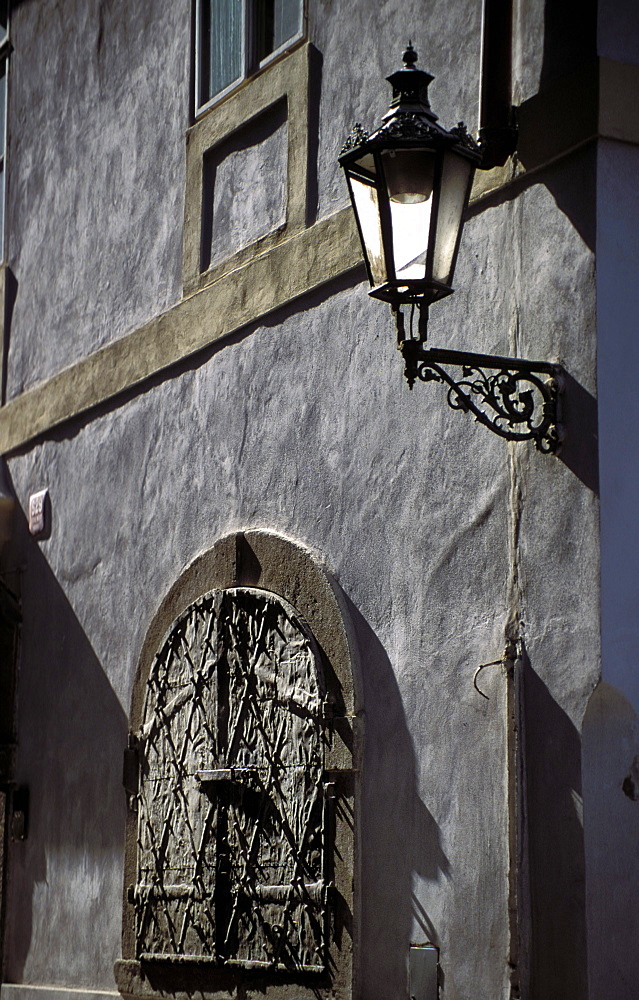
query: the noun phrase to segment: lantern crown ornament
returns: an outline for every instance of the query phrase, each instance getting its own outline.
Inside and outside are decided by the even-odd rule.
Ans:
[[[372,296],[389,302],[397,312],[402,304],[418,305],[422,311],[424,326],[427,307],[432,303],[452,293],[452,282],[465,210],[467,206],[475,170],[481,159],[481,149],[461,122],[449,131],[439,124],[428,99],[428,88],[434,76],[416,67],[417,53],[410,42],[403,55],[403,67],[387,77],[393,91],[392,100],[379,128],[370,135],[357,123],[341,151],[339,161],[345,172],[363,247]]]

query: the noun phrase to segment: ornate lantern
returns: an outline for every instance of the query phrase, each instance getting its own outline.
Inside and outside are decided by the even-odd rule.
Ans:
[[[395,311],[404,303],[419,305],[422,316],[421,327],[425,331],[427,309],[430,304],[452,293],[452,282],[463,222],[475,170],[481,158],[480,148],[461,122],[449,132],[440,125],[428,102],[428,86],[434,77],[415,67],[417,54],[410,43],[403,55],[404,67],[387,78],[393,89],[393,100],[380,128],[369,136],[357,123],[343,148],[339,162],[345,171],[362,243],[373,296],[391,303]]]
[[[509,441],[532,440],[541,452],[556,452],[562,436],[557,424],[557,408],[561,382],[561,366],[551,362],[539,362],[425,347],[429,305],[453,292],[452,283],[464,218],[476,167],[487,169],[496,162],[492,154],[482,163],[485,145],[479,146],[461,122],[449,131],[441,127],[430,107],[427,90],[434,77],[416,68],[417,54],[410,43],[403,55],[404,67],[387,78],[393,89],[393,100],[378,129],[369,135],[358,122],[341,150],[339,161],[345,172],[361,240],[371,289],[369,294],[390,303],[396,316],[399,348],[404,358],[406,378],[411,389],[416,380],[445,384],[450,407],[473,414],[476,420]],[[410,327],[407,335],[401,306],[410,305]],[[413,330],[414,307],[419,309],[418,331]],[[461,367],[461,377],[449,370]]]

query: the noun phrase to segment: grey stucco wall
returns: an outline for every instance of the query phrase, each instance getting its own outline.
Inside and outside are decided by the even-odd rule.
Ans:
[[[505,679],[499,666],[481,675],[487,701],[472,688],[476,668],[501,657],[507,633],[517,630],[526,650],[527,828],[532,892],[522,905],[523,934],[535,942],[528,972],[535,997],[586,996],[580,727],[587,701],[599,677],[598,499],[591,457],[575,445],[595,394],[594,156],[586,150],[474,208],[464,236],[453,298],[431,310],[432,344],[563,361],[570,375],[565,415],[568,437],[560,459],[536,454],[528,445],[509,446],[464,415],[448,410],[441,386],[405,386],[388,308],[368,298],[359,272],[328,285],[143,387],[52,434],[7,463],[20,510],[16,542],[4,555],[4,571],[19,576],[25,624],[21,663],[19,780],[31,787],[33,810],[30,840],[12,848],[7,951],[8,980],[110,990],[120,945],[124,807],[120,776],[134,668],[152,614],[184,566],[225,532],[250,526],[279,531],[308,545],[336,577],[349,603],[360,646],[366,729],[361,825],[362,1000],[405,1000],[408,945],[430,940],[441,946],[442,1000],[509,996],[508,829]],[[97,48],[101,12],[120,24],[126,5],[82,6],[77,58],[62,65],[53,95],[38,74],[27,84],[16,55],[13,107],[17,123],[47,108],[49,147],[54,148],[59,104],[68,108],[69,128],[47,180],[26,136],[16,139],[11,245],[19,288],[11,333],[10,392],[15,392],[158,312],[179,295],[190,13],[185,2],[171,7],[128,5],[112,61],[97,107],[77,73]],[[424,65],[436,74],[433,107],[448,125],[462,117],[475,126],[479,33],[478,4],[435,5],[425,28],[421,6],[362,3],[321,3],[311,12],[311,37],[324,56],[318,170],[320,215],[347,202],[334,155],[355,118],[369,125],[387,107],[388,89],[382,78],[395,67],[410,27]],[[63,4],[21,6],[16,14],[16,40],[31,38],[34,60],[47,28],[58,32]],[[53,515],[50,540],[28,540],[23,518],[31,491],[50,489]],[[123,135],[122,200],[115,214],[106,192],[114,134]],[[523,61],[537,59],[535,32],[516,41]],[[97,207],[70,198],[98,189]],[[540,22],[542,4],[530,4],[530,17]],[[57,254],[61,230],[69,258]]]
[[[13,13],[9,141],[8,260],[18,285],[11,327],[8,373],[8,398],[130,330],[179,299],[184,191],[184,134],[189,123],[190,3],[130,5],[119,0],[84,3],[51,0],[47,4],[18,3]],[[453,18],[445,4],[432,12],[425,26],[420,6],[336,4],[311,5],[309,35],[324,56],[324,84],[319,126],[318,199],[320,215],[329,214],[346,203],[344,184],[335,167],[335,157],[354,119],[372,123],[388,101],[384,77],[399,64],[399,56],[411,32],[424,64],[440,78],[436,91],[440,116],[450,125],[460,117],[476,128],[480,9],[476,3],[456,4]],[[358,38],[359,55],[353,60],[351,37]],[[346,22],[352,35],[343,35]]]
[[[189,121],[190,10],[188,0],[172,4],[50,0],[45,3],[24,2],[14,5],[11,28],[13,46],[8,120],[10,169],[7,218],[8,261],[17,282],[8,365],[8,397],[15,394],[133,328],[176,301],[181,292],[181,251],[184,187],[184,134]]]
[[[484,679],[490,702],[481,699],[471,685],[476,666],[500,656],[513,600],[513,574],[516,561],[530,658],[555,711],[577,720],[596,678],[596,504],[590,490],[561,462],[509,447],[463,416],[449,412],[435,386],[419,386],[411,395],[402,383],[400,360],[389,342],[389,315],[355,285],[293,309],[126,403],[10,461],[10,471],[23,509],[32,490],[48,484],[54,509],[51,540],[28,546],[22,584],[25,618],[38,626],[26,637],[22,668],[20,780],[30,783],[34,801],[33,836],[14,856],[9,978],[108,987],[119,944],[123,809],[119,772],[133,671],[147,624],[161,596],[192,557],[228,530],[249,525],[279,530],[310,545],[337,576],[359,625],[367,722],[362,825],[362,939],[364,996],[404,996],[407,944],[428,939],[441,943],[447,997],[468,997],[480,982],[486,995],[506,995],[508,947],[504,695],[500,670]],[[569,253],[588,279],[590,253],[541,184],[523,198],[533,216],[545,213],[556,253]],[[476,257],[496,236],[511,232],[520,209],[506,204],[470,222],[463,271],[473,278]],[[478,292],[488,347],[506,349],[495,331],[509,327],[491,279]],[[529,304],[540,330],[557,306],[540,269],[538,301]],[[464,292],[451,306],[450,327],[460,339],[468,318]],[[525,495],[521,514],[512,500],[514,464]],[[585,300],[564,345],[587,323]],[[75,927],[61,942],[51,926]],[[519,543],[513,548],[513,517],[520,517]],[[551,715],[543,740],[557,737]],[[88,893],[86,865],[97,882]],[[96,776],[96,747],[104,772]]]
[[[365,650],[364,696],[367,707],[367,781],[364,794],[364,897],[363,930],[367,995],[383,981],[392,995],[400,995],[413,915],[412,893],[426,894],[425,912],[451,907],[436,889],[448,885],[451,869],[478,899],[474,931],[464,914],[464,942],[440,921],[437,933],[454,938],[461,980],[474,976],[465,935],[479,935],[485,921],[504,947],[504,887],[482,894],[478,887],[504,879],[503,735],[496,698],[487,706],[471,688],[475,665],[500,653],[505,602],[506,553],[499,541],[507,526],[497,483],[506,491],[506,454],[496,441],[489,448],[493,476],[488,483],[475,471],[472,525],[466,523],[468,471],[441,460],[436,439],[422,455],[423,397],[397,394],[401,374],[392,349],[380,356],[372,387],[361,379],[375,342],[383,335],[387,317],[363,299],[368,322],[357,337],[362,298],[360,288],[339,293],[311,311],[292,316],[219,352],[208,362],[81,429],[66,445],[49,444],[11,465],[20,496],[34,477],[47,475],[56,523],[45,554],[91,648],[91,661],[103,664],[109,691],[111,787],[115,789],[132,676],[145,628],[159,600],[185,563],[227,530],[248,525],[268,526],[302,540],[320,553],[354,605]],[[107,953],[97,970],[91,942],[107,939],[114,958],[119,936],[120,865],[99,906],[109,932],[78,913],[92,898],[67,892],[69,875],[55,845],[69,836],[64,809],[44,809],[42,835],[26,845],[23,877],[45,865],[44,908],[37,904],[25,966],[9,968],[10,978],[68,977],[79,985],[112,983]],[[71,770],[53,762],[49,775],[42,767],[38,702],[25,675],[21,713],[22,779],[31,781],[35,801],[39,788],[57,789],[61,804],[73,793]],[[84,762],[85,815],[99,816],[98,828],[111,831],[116,855],[122,814],[93,782],[91,758],[81,726],[73,719],[65,730],[63,755]],[[43,930],[54,922],[73,922],[81,936],[56,945],[56,975]],[[440,409],[444,454],[453,454],[463,439],[462,429]],[[345,324],[355,332],[355,347],[345,368],[338,347]],[[434,713],[439,721],[423,742],[410,730]],[[34,683],[66,691],[74,685],[58,683],[52,665]],[[13,906],[34,905],[15,872]],[[90,496],[92,483],[109,484],[98,513]],[[484,580],[496,559],[502,563],[487,602]],[[505,968],[499,962],[489,970],[492,988],[499,989]],[[33,652],[23,657],[36,664],[45,638],[40,628]],[[423,487],[423,464],[439,469],[428,490]],[[49,615],[41,627],[55,638],[61,627]],[[458,741],[460,729],[478,753],[470,758]],[[467,797],[472,818],[468,825],[456,821]],[[450,535],[445,541],[433,525],[443,519]],[[27,593],[29,568],[24,577],[25,614],[32,616]],[[326,330],[337,333],[332,350],[327,347]],[[92,534],[85,520],[91,509],[96,515]],[[397,445],[392,427],[404,429]],[[46,854],[37,866],[31,852]]]

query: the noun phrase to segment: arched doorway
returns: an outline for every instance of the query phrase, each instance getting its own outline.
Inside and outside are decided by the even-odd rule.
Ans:
[[[141,657],[133,693],[127,769],[129,798],[122,961],[116,964],[117,987],[128,996],[164,996],[197,988],[206,997],[222,990],[233,995],[253,983],[266,993],[296,982],[296,996],[353,996],[354,911],[357,793],[361,734],[354,696],[352,650],[337,587],[304,549],[279,536],[252,531],[225,538],[186,569],[167,596],[150,627]]]

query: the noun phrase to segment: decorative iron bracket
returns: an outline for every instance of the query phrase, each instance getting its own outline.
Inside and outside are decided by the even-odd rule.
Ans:
[[[452,409],[472,413],[476,420],[498,435],[510,441],[532,440],[539,451],[547,454],[556,452],[561,442],[561,434],[558,422],[558,408],[563,369],[559,364],[433,348],[427,350],[418,339],[406,339],[399,344],[405,363],[405,374],[411,388],[417,378],[424,382],[433,381],[448,385],[447,402]],[[461,377],[448,372],[451,367],[461,367]]]

